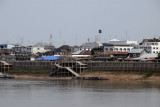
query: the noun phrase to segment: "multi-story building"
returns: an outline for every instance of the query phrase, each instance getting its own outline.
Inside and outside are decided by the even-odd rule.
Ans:
[[[125,40],[127,41],[122,41],[115,39],[111,40],[110,39],[109,43],[103,43],[104,51],[105,52],[130,52],[131,50],[132,48],[133,50],[133,45],[137,44],[137,41],[131,41]]]
[[[11,48],[15,46],[14,45],[4,44],[0,44],[0,50],[8,50],[13,49]]]
[[[18,45],[14,45],[16,46],[12,48],[12,50],[18,53],[23,54],[27,54],[27,47]]]
[[[43,53],[50,51],[53,51],[54,50],[54,46],[53,46],[46,44],[39,44],[41,43],[37,44],[36,45],[31,47],[31,52],[32,54]]]
[[[132,45],[126,44],[113,44],[103,43],[104,48],[104,52],[130,52],[133,47]]]
[[[149,53],[160,53],[160,42],[155,41],[152,39],[145,39],[142,41],[143,42],[139,44],[141,45],[134,45],[134,49],[144,49]]]

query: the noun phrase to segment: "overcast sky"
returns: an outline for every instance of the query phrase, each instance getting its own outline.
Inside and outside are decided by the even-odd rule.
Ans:
[[[114,38],[122,40],[128,39],[129,40],[135,40],[140,41],[144,38],[151,38],[160,36],[160,0],[0,0],[0,43],[21,43],[24,45],[29,45],[29,44],[33,45],[38,42],[44,42],[49,43],[50,34],[54,35],[53,36],[53,44],[57,47],[64,44],[73,45],[79,45],[87,41],[88,37],[92,41],[94,41],[99,29],[102,29],[101,39],[100,37],[101,42],[109,42],[107,41]]]

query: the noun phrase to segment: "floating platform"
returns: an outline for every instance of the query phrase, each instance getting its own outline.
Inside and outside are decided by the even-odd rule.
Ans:
[[[0,78],[15,78],[12,76],[7,75],[9,74],[2,74],[4,75],[0,75]]]
[[[74,77],[71,79],[84,80],[110,80],[108,78],[102,77]]]

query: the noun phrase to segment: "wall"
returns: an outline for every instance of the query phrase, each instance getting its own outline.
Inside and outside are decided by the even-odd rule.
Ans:
[[[89,61],[85,62],[82,62],[88,65],[87,68],[88,66],[88,71],[160,71],[160,63],[154,62],[98,62]],[[22,62],[7,62],[13,65],[13,69],[35,69],[39,70],[37,69],[43,70],[41,69],[47,70],[51,70],[51,64],[55,62],[45,62],[43,61],[39,62],[33,61],[29,61],[25,62],[21,61]]]
[[[88,70],[91,71],[160,71],[160,63],[154,62],[86,62],[88,65]]]

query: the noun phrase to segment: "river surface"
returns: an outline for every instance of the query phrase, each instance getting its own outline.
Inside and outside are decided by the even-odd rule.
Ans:
[[[150,82],[138,81],[134,82],[124,81],[108,81],[104,80],[100,81],[86,80],[32,80],[14,79],[8,80],[4,79],[0,79],[0,107],[160,107],[160,83],[158,82]]]

